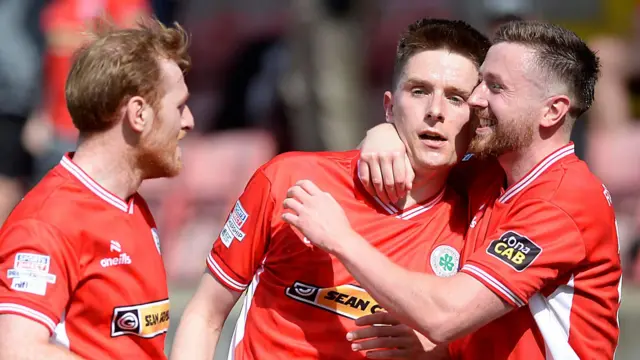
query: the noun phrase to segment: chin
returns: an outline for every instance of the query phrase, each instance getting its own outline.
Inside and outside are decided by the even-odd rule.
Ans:
[[[145,162],[144,167],[145,179],[164,178],[170,178],[174,177],[178,175],[182,169],[182,162],[179,157],[168,157],[162,157],[158,156],[150,161]]]
[[[430,157],[419,162],[419,168],[422,170],[436,170],[449,168],[453,166],[450,161],[448,161],[444,156],[440,155],[434,157]]]

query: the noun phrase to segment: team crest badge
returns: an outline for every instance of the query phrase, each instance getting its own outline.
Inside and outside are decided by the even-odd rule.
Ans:
[[[431,252],[430,262],[432,269],[437,276],[442,277],[449,277],[454,275],[458,272],[460,256],[457,250],[450,246],[444,245],[440,245]]]

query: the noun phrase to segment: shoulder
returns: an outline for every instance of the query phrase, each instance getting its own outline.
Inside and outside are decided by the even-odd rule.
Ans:
[[[272,173],[283,169],[290,172],[305,171],[318,166],[326,167],[349,168],[352,162],[359,157],[359,151],[353,150],[354,151],[336,152],[288,152],[278,155],[268,162],[263,165],[260,169],[266,173]]]
[[[3,225],[3,229],[16,226],[36,230],[41,229],[47,233],[56,234],[71,241],[81,233],[83,227],[93,221],[97,211],[106,207],[102,200],[90,194],[77,183],[61,174],[50,173],[28,193],[14,209]]]
[[[323,178],[327,176],[333,176],[341,174],[350,176],[359,156],[359,151],[348,151],[344,152],[289,152],[278,155],[258,169],[256,172],[262,174],[271,184],[271,186],[289,186],[302,179],[312,179]]]
[[[613,214],[613,208],[610,195],[603,183],[591,172],[583,161],[577,159],[565,163],[551,171],[527,189],[526,197],[537,198],[547,201],[561,209],[573,217],[583,217],[587,215],[595,217],[607,214]]]
[[[611,244],[615,243],[615,214],[610,194],[604,185],[594,174],[590,172],[586,164],[577,159],[562,164],[543,176],[524,190],[521,196],[513,200],[521,204],[533,204],[555,218],[563,218],[570,219],[574,231],[579,233],[588,248],[604,243]]]

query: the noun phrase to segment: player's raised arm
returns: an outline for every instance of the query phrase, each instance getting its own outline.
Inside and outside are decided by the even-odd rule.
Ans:
[[[509,312],[513,307],[478,280],[467,274],[458,274],[448,279],[409,271],[395,264],[352,229],[340,205],[327,193],[322,191],[310,181],[302,181],[290,190],[283,206],[291,211],[282,215],[285,221],[297,227],[311,242],[338,257],[358,282],[387,310],[402,322],[418,330],[436,344],[447,342],[466,334]]]
[[[58,338],[55,333],[56,326],[60,323],[63,312],[69,298],[69,289],[75,287],[78,272],[74,264],[75,255],[64,238],[55,228],[35,220],[26,220],[5,229],[0,236],[0,312],[0,359],[80,359],[66,349],[64,340]]]
[[[172,350],[171,359],[197,359],[210,360],[214,353],[224,322],[232,308],[242,293],[250,284],[263,259],[270,236],[270,229],[274,205],[271,195],[271,184],[260,168],[250,180],[244,192],[233,207],[207,258],[207,271],[203,276],[197,291],[187,307],[181,321]]]

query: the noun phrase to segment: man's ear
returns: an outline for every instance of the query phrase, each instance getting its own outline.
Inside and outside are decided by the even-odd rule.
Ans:
[[[390,91],[386,91],[384,94],[383,99],[383,105],[385,113],[385,121],[389,123],[393,123],[393,95]]]
[[[150,121],[151,117],[150,111],[152,111],[151,107],[142,97],[138,96],[134,96],[127,101],[126,106],[126,118],[129,123],[130,127],[136,132],[141,133],[144,129],[148,121]]]
[[[558,95],[549,98],[544,109],[543,116],[540,125],[545,128],[550,128],[555,127],[559,123],[564,120],[566,116],[570,109],[571,103],[570,99],[565,95]]]

